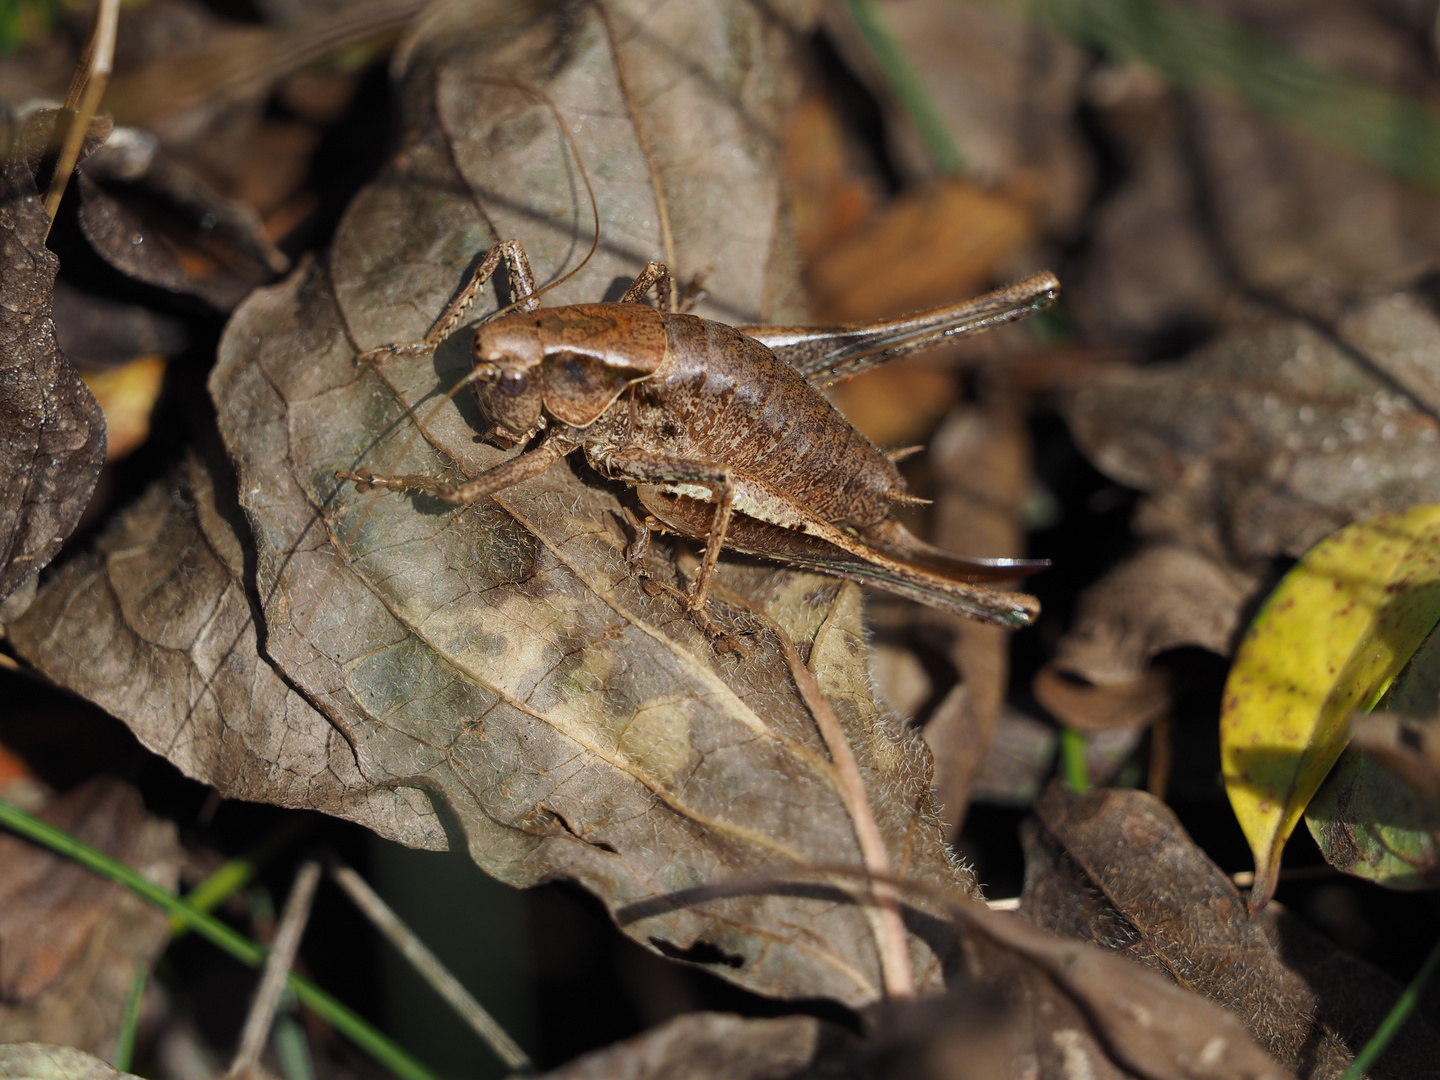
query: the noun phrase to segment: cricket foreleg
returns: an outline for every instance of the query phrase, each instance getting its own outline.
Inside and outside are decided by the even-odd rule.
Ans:
[[[621,298],[620,303],[639,303],[652,288],[656,289],[663,311],[674,313],[677,309],[674,285],[668,266],[664,263],[651,260]]]
[[[552,434],[536,447],[489,469],[463,484],[453,485],[438,478],[415,474],[388,476],[375,475],[364,467],[353,472],[337,471],[336,478],[354,481],[361,492],[377,488],[400,491],[425,491],[453,505],[467,505],[542,474],[556,461],[575,449],[578,444],[572,440]]]
[[[512,289],[517,298],[514,305],[517,310],[528,312],[540,307],[534,276],[523,248],[517,240],[509,240],[494,245],[476,267],[464,287],[442,314],[423,339],[415,342],[383,345],[359,354],[357,363],[365,367],[384,355],[412,356],[433,354],[440,345],[456,328],[473,305],[477,296],[503,260],[510,269]]]

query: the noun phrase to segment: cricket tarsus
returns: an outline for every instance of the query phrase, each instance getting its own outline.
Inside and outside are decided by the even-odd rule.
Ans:
[[[473,339],[471,385],[492,440],[508,448],[544,435],[532,448],[460,484],[422,475],[379,476],[364,468],[336,473],[364,491],[374,488],[426,492],[454,505],[465,505],[534,478],[578,448],[603,476],[635,486],[651,517],[640,523],[627,561],[642,572],[651,529],[659,527],[706,543],[688,592],[642,577],[647,591],[672,593],[721,652],[748,653],[742,644],[716,627],[705,611],[720,551],[728,547],[871,584],[937,606],[1006,626],[1025,626],[1039,611],[1033,597],[981,587],[973,582],[1021,576],[1047,564],[1021,560],[967,558],[922,543],[892,517],[893,505],[925,502],[908,493],[894,462],[910,451],[882,452],[851,426],[815,387],[957,334],[975,333],[1048,306],[1059,287],[1052,275],[1040,275],[973,301],[888,322],[819,330],[759,327],[749,333],[681,311],[671,273],[663,263],[649,263],[620,301],[543,309],[524,250],[515,240],[493,246],[424,339],[361,353],[361,362],[432,352],[454,331],[502,260],[508,264],[518,300],[478,326]],[[659,311],[643,302],[652,289],[661,301]]]

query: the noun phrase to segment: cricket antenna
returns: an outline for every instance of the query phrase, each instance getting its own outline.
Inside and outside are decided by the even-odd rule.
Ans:
[[[578,144],[563,114],[551,96],[534,85],[512,77],[484,76],[476,80],[518,90],[544,103],[552,113],[577,165],[592,212],[593,230],[590,248],[579,264],[562,276],[525,296],[516,298],[512,303],[487,316],[485,322],[515,310],[523,302],[534,299],[563,284],[578,274],[588,263],[597,251],[600,233],[600,221],[595,193]]]

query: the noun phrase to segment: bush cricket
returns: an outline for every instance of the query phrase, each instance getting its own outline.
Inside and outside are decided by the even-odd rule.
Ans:
[[[896,459],[870,443],[819,393],[823,387],[899,356],[1024,317],[1051,305],[1059,282],[1046,272],[970,301],[888,321],[825,328],[730,326],[680,311],[666,265],[651,262],[619,301],[543,309],[527,257],[517,240],[495,244],[425,340],[362,353],[361,363],[385,356],[430,354],[458,325],[483,285],[505,261],[517,301],[473,333],[471,383],[491,440],[506,448],[538,441],[518,455],[459,485],[420,475],[381,476],[364,469],[336,473],[367,491],[373,487],[428,492],[451,504],[465,505],[538,475],[579,448],[600,475],[633,486],[648,515],[629,554],[633,565],[642,568],[652,528],[704,541],[705,551],[684,603],[693,620],[714,637],[721,638],[704,612],[711,576],[723,548],[870,584],[939,608],[1014,629],[1028,624],[1039,612],[1035,598],[973,584],[1023,575],[1048,565],[1042,561],[971,558],[921,542],[891,515],[895,504],[922,502],[907,492]],[[660,310],[643,302],[653,288],[663,301]]]

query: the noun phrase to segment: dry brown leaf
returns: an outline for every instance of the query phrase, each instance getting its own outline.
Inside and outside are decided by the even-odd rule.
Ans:
[[[1277,555],[1299,556],[1322,537],[1356,519],[1440,499],[1440,420],[1422,411],[1325,334],[1304,322],[1271,316],[1237,328],[1178,362],[1139,369],[1116,367],[1071,395],[1064,410],[1079,446],[1096,466],[1120,483],[1149,492],[1161,492],[1181,506],[1200,532],[1213,531],[1232,562]]]
[[[1039,1075],[1057,1080],[1086,1075],[1086,1065],[1094,1076],[1133,1075],[1153,1080],[1288,1080],[1290,1074],[1255,1043],[1238,1018],[1159,974],[1145,970],[1086,942],[1071,940],[1031,924],[1018,915],[969,906],[955,911],[962,926],[1003,949],[999,959],[971,950],[970,978],[1044,977],[1050,985],[1035,983],[1034,1031],[1044,1038],[1035,1040],[1042,1064],[1049,1057],[1049,1071]]]
[[[150,430],[150,417],[162,387],[166,365],[163,356],[145,354],[115,368],[85,373],[82,377],[104,412],[106,419],[106,459],[112,463],[129,454],[146,441]]]
[[[1028,806],[1038,798],[1047,779],[1052,775],[1058,740],[1055,728],[1018,710],[1002,706],[993,728],[986,753],[972,782],[970,790],[971,801],[1021,806]]]
[[[0,1045],[0,1078],[7,1080],[139,1080],[128,1073],[120,1072],[99,1058],[72,1047],[34,1042],[19,1042]]]
[[[1432,415],[1440,415],[1440,365],[1435,361],[1440,352],[1440,319],[1431,303],[1422,295],[1413,291],[1403,291],[1358,302],[1342,316],[1335,329],[1340,339],[1353,347]]]
[[[950,550],[987,553],[1008,557],[1023,555],[1023,505],[1030,486],[1030,449],[1028,433],[1014,396],[1002,387],[992,389],[983,404],[956,409],[936,433],[929,452],[936,486],[933,531],[935,543]],[[949,653],[961,680],[942,700],[923,730],[936,763],[933,785],[951,838],[959,834],[972,786],[984,763],[998,716],[1008,690],[1010,637],[1004,631],[968,620],[944,619],[955,636]]]
[[[786,123],[783,166],[800,257],[807,262],[833,240],[868,220],[880,200],[881,182],[872,169],[866,167],[835,103],[822,91],[811,86],[801,95]]]
[[[528,10],[493,4],[485,25],[474,9],[441,9],[410,51],[408,139],[394,165],[351,204],[329,259],[251,297],[231,321],[211,385],[256,549],[253,574],[221,515],[156,492],[99,559],[55,581],[15,633],[27,658],[99,700],[186,767],[278,803],[309,798],[415,843],[439,841],[427,797],[448,803],[478,864],[513,885],[570,877],[612,906],[763,868],[860,861],[823,744],[772,639],[757,633],[748,661],[719,655],[666,594],[653,598],[627,570],[618,488],[565,466],[458,513],[427,500],[361,493],[333,478],[337,468],[475,472],[503,456],[480,441],[465,397],[428,414],[466,367],[467,343],[458,334],[434,357],[356,369],[356,351],[421,336],[459,286],[474,256],[499,238],[520,237],[542,282],[578,260],[588,242],[589,209],[548,107],[498,77],[511,73],[553,96],[577,139],[601,206],[602,249],[583,275],[548,294],[550,304],[597,299],[653,257],[667,258],[682,280],[709,268],[709,314],[740,321],[796,317],[798,296],[773,139],[789,97],[789,31],[745,4],[566,3]],[[974,884],[947,856],[929,790],[924,745],[881,715],[870,696],[857,589],[742,562],[724,567],[721,583],[769,610],[800,646],[855,745],[896,871],[967,892]],[[657,951],[691,957],[756,990],[863,1004],[881,985],[867,914],[857,904],[829,895],[723,899],[630,921],[625,930]],[[932,942],[910,939],[918,980],[936,983],[944,931]],[[713,613],[731,633],[755,629],[744,612],[717,604]],[[630,98],[623,94],[604,12],[609,14]],[[428,439],[419,437],[406,406],[420,401]],[[674,564],[657,553],[651,571],[674,575]],[[256,636],[245,594],[264,617]],[[314,709],[334,726],[314,728]]]
[[[217,484],[202,462],[192,459],[173,477],[159,483],[113,521],[94,551],[66,562],[23,616],[6,627],[18,652],[56,681],[124,720],[143,744],[227,797],[321,811],[358,822],[385,836],[416,847],[445,848],[445,833],[424,795],[413,789],[367,786],[342,735],[257,652],[257,632],[246,587],[245,554],[237,528],[247,535],[230,481]]]
[[[1288,912],[1283,905],[1272,902],[1257,916],[1287,967],[1303,979],[1316,997],[1315,1015],[1317,1022],[1338,1033],[1348,1046],[1362,1047],[1384,1021],[1404,989],[1387,973],[1343,950],[1310,925]],[[1393,1036],[1378,1062],[1369,1073],[1373,1080],[1417,1080],[1440,1074],[1433,1014],[1410,1017]]]
[[[1070,293],[1081,325],[1102,334],[1125,337],[1234,321],[1230,301],[1241,293],[1259,293],[1330,322],[1357,296],[1402,287],[1435,267],[1438,196],[1212,94],[1179,92],[1142,64],[1114,63],[1097,68],[1086,83],[1086,96],[1114,153],[1118,187],[1096,210],[1095,233]],[[1430,61],[1430,31],[1404,27],[1399,7],[1386,11],[1352,0],[1297,5],[1266,0],[1217,0],[1204,9],[1321,66],[1430,101],[1439,90]]]
[[[1071,1080],[1074,1076],[1098,1080],[1130,1080],[1141,1075],[1115,1064],[1082,1008],[1040,969],[981,937],[967,943],[970,971],[953,981],[946,995],[887,1012],[878,1031],[860,1051],[870,1068],[863,1075],[882,1080],[991,1080],[1021,1076],[1030,1080]]]
[[[834,1055],[835,1045],[854,1041],[845,1031],[805,1015],[770,1019],[750,1019],[722,1013],[688,1013],[628,1040],[585,1055],[542,1076],[547,1080],[659,1080],[681,1076],[698,1080],[776,1080],[810,1074],[808,1067],[819,1054]]]
[[[99,1053],[112,1052],[135,968],[151,966],[169,940],[169,924],[164,913],[89,870],[18,838],[0,835],[0,1042],[36,1041],[62,1043]],[[171,889],[177,886],[181,854],[172,825],[146,816],[138,792],[118,781],[102,778],[88,782],[48,805],[39,816]]]
[[[56,344],[50,304],[59,261],[44,245],[47,222],[29,166],[18,156],[0,163],[0,354],[0,600],[50,562],[78,522],[95,486],[104,457],[105,425],[101,410]],[[13,133],[6,117],[0,117],[1,143],[8,144]]]
[[[1075,273],[1067,280],[1066,305],[1082,328],[1095,340],[1122,341],[1222,319],[1229,288],[1222,259],[1206,229],[1202,214],[1201,187],[1192,165],[1185,127],[1186,101],[1152,69],[1139,64],[1107,63],[1098,67],[1086,80],[1085,95],[1118,160],[1121,180],[1099,204]]]
[[[59,279],[54,292],[53,317],[58,342],[65,355],[81,369],[98,370],[118,366],[140,356],[155,355],[172,356],[183,350],[189,341],[188,329],[182,321],[138,305],[126,303],[84,292]]]
[[[1229,105],[1198,97],[1192,101],[1196,157],[1224,255],[1243,284],[1327,321],[1337,317],[1353,296],[1402,287],[1433,269],[1440,228],[1440,197],[1322,146],[1304,135],[1279,128]],[[1291,20],[1297,28],[1311,21],[1307,18]],[[1417,50],[1421,64],[1429,61]]]
[[[1312,985],[1286,966],[1269,937],[1227,877],[1189,840],[1168,808],[1144,792],[1112,790],[1077,795],[1055,783],[1036,806],[1041,823],[1025,835],[1027,866],[1023,911],[1034,923],[1113,949],[1212,1000],[1243,1018],[1258,1041],[1300,1077],[1338,1077],[1351,1057],[1345,1038],[1354,1046],[1370,1034],[1334,1001],[1319,997],[1326,988]],[[1431,1046],[1431,1061],[1440,1060],[1440,1043],[1426,1030],[1421,1045]],[[1397,1077],[1414,1074],[1389,1071],[1382,1061],[1373,1075]]]
[[[1225,656],[1229,651],[1243,605],[1259,586],[1259,579],[1193,549],[1173,543],[1154,543],[1146,546],[1080,595],[1073,624],[1057,648],[1056,655],[1035,677],[1033,690],[1041,704],[1062,722],[1087,732],[1143,727],[1165,715],[1172,697],[1165,673],[1147,667],[1152,657],[1166,650],[1194,644]]]
[[[219,311],[229,311],[253,289],[288,267],[288,259],[267,239],[261,219],[253,208],[219,196],[151,142],[149,146],[127,144],[110,154],[103,149],[88,160],[79,172],[77,217],[81,235],[102,259],[131,279],[172,292],[198,297]],[[136,144],[149,137],[121,129]]]

